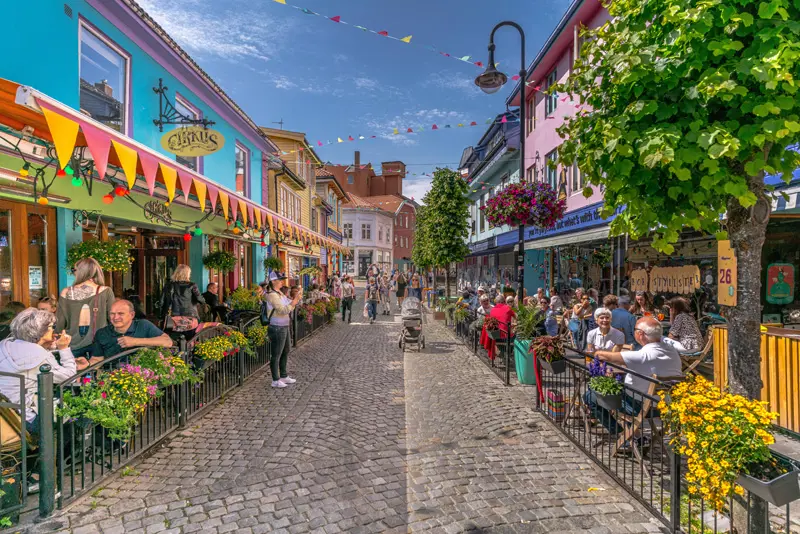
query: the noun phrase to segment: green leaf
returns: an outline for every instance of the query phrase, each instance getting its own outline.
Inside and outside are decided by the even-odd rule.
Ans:
[[[760,158],[756,158],[747,162],[744,167],[747,174],[751,176],[756,176],[760,173],[763,168],[764,162]]]
[[[725,152],[726,148],[722,145],[718,144],[715,144],[710,147],[708,152],[710,157],[714,158],[718,158]]]
[[[586,198],[590,198],[594,193],[593,189],[591,187],[587,187],[583,189],[583,196]]]
[[[728,240],[728,232],[726,231],[720,231],[715,233],[715,236],[718,241],[721,241]]]

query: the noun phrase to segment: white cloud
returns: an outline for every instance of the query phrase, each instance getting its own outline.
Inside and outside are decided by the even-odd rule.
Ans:
[[[225,4],[205,0],[174,0],[168,3],[161,0],[138,0],[141,7],[177,42],[188,51],[199,56],[212,55],[231,60],[251,59],[270,60],[282,46],[293,24],[281,21],[246,6],[247,4],[227,5],[227,10],[220,12],[213,12],[211,8]]]
[[[416,178],[412,180],[406,178],[403,182],[403,194],[408,197],[413,197],[415,201],[421,203],[426,193],[430,190],[432,183],[432,176]]]
[[[352,80],[356,88],[370,90],[378,88],[378,82],[374,79],[363,77],[359,77]]]
[[[461,73],[450,71],[444,72],[437,72],[433,74],[426,80],[421,83],[425,87],[434,87],[458,92],[460,96],[464,96],[471,98],[482,95],[482,91],[475,85],[473,80]]]
[[[288,77],[281,75],[271,77],[275,87],[279,89],[290,89],[295,88],[297,84],[288,78]]]

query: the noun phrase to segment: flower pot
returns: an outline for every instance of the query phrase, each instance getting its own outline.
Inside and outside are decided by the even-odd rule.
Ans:
[[[736,482],[747,490],[768,502],[776,506],[783,506],[800,498],[800,484],[798,484],[798,475],[800,472],[796,468],[791,471],[769,481],[763,481],[746,474],[740,474]]]
[[[604,395],[592,390],[596,403],[600,406],[608,410],[613,411],[621,409],[622,405],[622,394],[612,394]]]
[[[441,311],[434,311],[433,316],[434,314],[434,320],[444,320],[445,318],[445,312]]]
[[[566,360],[560,360],[549,362],[542,358],[539,358],[539,362],[542,367],[548,371],[553,374],[561,374],[565,372],[567,364]]]
[[[530,343],[530,340],[514,340],[514,346],[515,364],[517,377],[520,384],[527,385],[536,385],[536,376],[533,363],[533,359],[528,352]]]
[[[502,332],[498,329],[494,329],[496,330],[487,330],[487,334],[490,338],[494,340],[498,340],[502,339]]]

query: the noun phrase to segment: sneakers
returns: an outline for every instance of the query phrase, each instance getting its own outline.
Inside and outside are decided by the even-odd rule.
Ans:
[[[285,384],[292,384],[296,383],[296,379],[294,379],[290,377],[286,376],[288,377],[281,378],[280,381],[281,382]]]
[[[370,318],[370,324],[373,324],[375,320],[374,318]]]
[[[280,380],[276,381],[273,381],[271,385],[274,388],[284,388],[288,387],[288,384],[285,383]]]

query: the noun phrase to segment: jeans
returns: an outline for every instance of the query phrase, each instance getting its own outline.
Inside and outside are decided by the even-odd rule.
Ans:
[[[374,319],[378,318],[377,317],[377,309],[378,301],[374,301],[370,300],[368,302],[367,300],[368,314],[369,318]]]
[[[592,390],[588,390],[584,395],[584,400],[594,418],[600,421],[603,426],[607,429],[613,437],[620,433],[622,429],[615,418],[613,418],[609,410],[597,404]],[[631,395],[625,394],[622,399],[622,406],[619,411],[632,416],[637,416],[641,411],[643,402],[639,399],[634,399]],[[651,409],[649,414],[645,414],[645,417],[654,417],[658,416],[657,410]]]
[[[345,321],[345,315],[347,312],[348,322],[350,322],[352,315],[352,310],[354,299],[349,297],[342,298],[342,321]]]
[[[268,336],[270,341],[271,351],[270,367],[273,381],[288,377],[286,368],[290,345],[289,326],[276,326],[270,325],[268,328]]]
[[[386,312],[387,313],[391,313],[391,303],[388,295],[382,297],[382,302],[383,306],[382,311]]]

